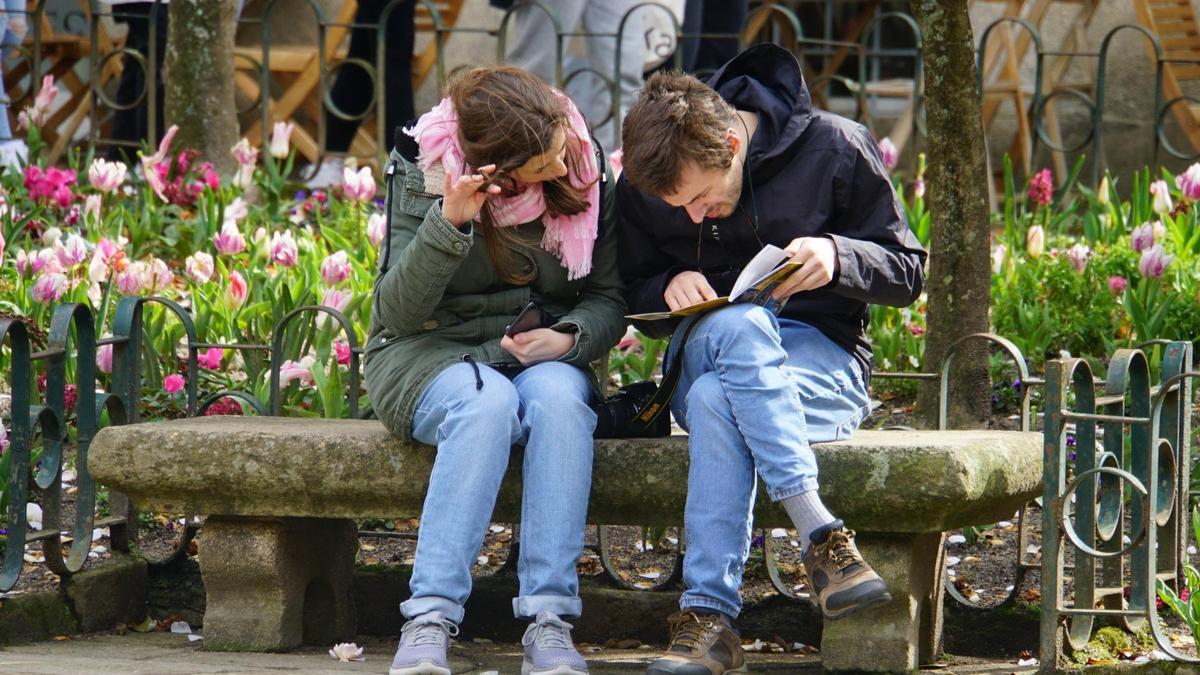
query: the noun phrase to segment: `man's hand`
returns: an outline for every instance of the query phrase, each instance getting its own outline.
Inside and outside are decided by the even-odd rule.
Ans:
[[[808,291],[823,287],[832,281],[837,270],[837,251],[832,239],[821,237],[802,237],[792,241],[784,250],[791,254],[790,262],[802,263],[801,267],[784,280],[772,293],[772,298],[785,299],[798,292]]]
[[[693,271],[684,271],[675,276],[668,285],[664,294],[664,298],[670,310],[674,311],[679,309],[717,298],[717,294],[706,279],[701,273]]]
[[[461,229],[464,224],[474,219],[480,211],[483,204],[490,195],[501,193],[499,186],[493,184],[488,186],[486,190],[480,190],[487,179],[486,175],[495,171],[495,164],[479,168],[479,173],[464,175],[452,182],[449,174],[446,175],[442,211],[446,219],[454,226]]]
[[[547,361],[555,360],[566,354],[575,346],[576,338],[574,334],[563,333],[551,329],[543,328],[520,333],[511,337],[506,336],[502,338],[500,346],[517,358],[521,364],[528,366]]]

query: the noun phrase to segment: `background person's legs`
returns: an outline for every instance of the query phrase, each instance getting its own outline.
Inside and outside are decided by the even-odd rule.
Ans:
[[[642,24],[644,12],[661,10],[643,8],[629,15],[619,36],[622,19],[642,0],[607,0],[588,3],[583,19],[585,31],[598,35],[587,39],[587,62],[590,67],[616,80],[616,89],[623,115],[633,103],[642,84],[647,49]],[[580,106],[593,130],[593,134],[608,154],[620,147],[620,131],[612,118],[612,91],[605,83],[590,75],[580,75],[571,83],[570,93]],[[616,72],[616,51],[619,47],[621,56],[620,73]]]
[[[162,78],[162,66],[165,58],[169,7],[164,1],[154,12],[155,2],[138,2],[111,6],[114,20],[128,23],[128,32],[125,47],[141,54],[145,61],[145,70],[133,56],[126,55],[115,99],[118,104],[126,106],[141,97],[140,101],[132,107],[113,111],[112,139],[129,143],[110,147],[107,153],[111,159],[119,159],[133,165],[137,158],[137,151],[144,142],[155,146],[165,131],[164,100],[165,89]],[[155,138],[149,138],[149,100],[151,95],[146,70],[155,82]],[[152,36],[155,42],[156,50],[154,61],[150,61],[150,47]],[[153,15],[154,36],[150,26]]]
[[[0,4],[0,76],[3,72],[3,62],[10,48],[20,44],[27,31],[28,20],[25,14],[27,0],[3,0]],[[9,101],[6,91],[0,89],[0,164],[12,170],[17,170],[22,162],[27,160],[28,149],[24,140],[14,138],[10,121]]]

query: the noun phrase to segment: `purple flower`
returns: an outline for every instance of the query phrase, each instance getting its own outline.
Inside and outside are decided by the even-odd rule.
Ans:
[[[1195,200],[1200,198],[1200,163],[1193,163],[1186,171],[1175,178],[1176,187],[1180,189],[1184,198],[1191,200]]]
[[[1139,261],[1139,271],[1143,277],[1154,279],[1160,278],[1173,259],[1174,255],[1166,254],[1161,244],[1156,244],[1143,252]]]
[[[1134,251],[1140,253],[1150,248],[1155,242],[1154,227],[1150,222],[1146,222],[1134,229],[1131,235],[1131,245]]]
[[[1108,283],[1109,290],[1115,294],[1119,294],[1123,293],[1128,284],[1127,280],[1123,277],[1114,275],[1109,277]]]

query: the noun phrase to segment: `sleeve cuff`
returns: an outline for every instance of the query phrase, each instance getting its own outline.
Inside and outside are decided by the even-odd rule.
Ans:
[[[846,238],[833,234],[826,234],[825,236],[831,240],[835,248],[836,267],[833,280],[829,283],[828,288],[853,288],[846,280],[852,279],[853,275],[844,274],[845,270],[853,269],[857,264],[852,245]]]
[[[575,341],[574,345],[568,352],[557,360],[568,363],[572,363],[579,359],[581,354],[584,341],[584,335],[583,326],[576,321],[570,320],[563,320],[550,327],[551,329],[562,333],[574,335]]]
[[[471,247],[473,239],[473,226],[468,227],[464,232],[450,223],[445,217],[441,208],[441,201],[439,200],[431,205],[427,213],[422,230],[427,236],[433,246],[449,254],[465,258]]]

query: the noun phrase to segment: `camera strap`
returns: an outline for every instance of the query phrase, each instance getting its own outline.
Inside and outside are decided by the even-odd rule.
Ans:
[[[686,345],[692,331],[703,319],[698,318],[688,325],[679,342],[678,348],[671,356],[670,362],[655,393],[642,409],[638,411],[635,419],[639,422],[648,430],[660,414],[669,408],[670,401],[678,384],[681,375],[682,365],[682,360]]]

